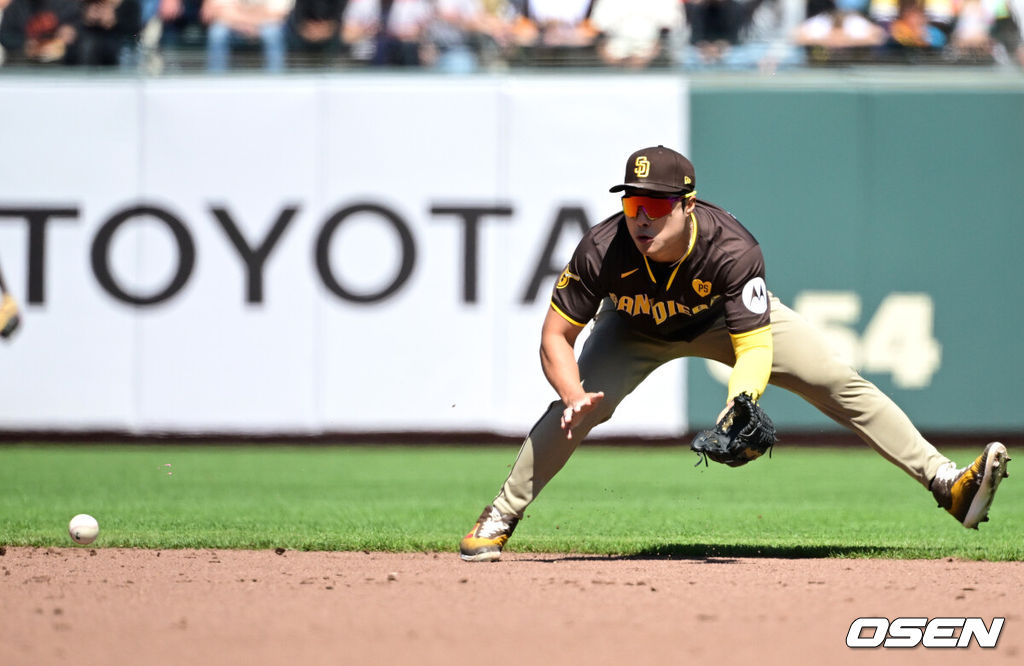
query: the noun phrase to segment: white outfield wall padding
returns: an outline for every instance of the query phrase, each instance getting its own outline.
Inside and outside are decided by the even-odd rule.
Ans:
[[[541,374],[538,357],[539,332],[553,284],[585,227],[616,211],[618,200],[607,188],[621,179],[625,158],[638,147],[661,143],[687,152],[688,93],[684,79],[668,75],[546,76],[475,78],[419,76],[124,80],[103,78],[60,83],[29,79],[0,81],[4,123],[0,123],[0,267],[24,311],[23,329],[0,352],[0,429],[182,433],[475,432],[523,435],[555,395]],[[684,361],[657,370],[594,435],[667,436],[686,431]]]

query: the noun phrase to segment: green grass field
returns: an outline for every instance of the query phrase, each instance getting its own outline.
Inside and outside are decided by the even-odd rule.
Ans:
[[[504,480],[518,447],[374,447],[64,446],[0,446],[0,546],[71,546],[65,525],[75,513],[90,513],[99,520],[102,533],[92,547],[430,551],[455,551],[457,543]],[[978,531],[964,529],[936,505],[927,491],[869,449],[810,449],[777,447],[774,455],[741,468],[694,466],[697,456],[682,447],[622,448],[583,445],[528,511],[509,545],[509,551],[610,554],[643,557],[682,557],[733,556],[1024,559],[1024,487],[1014,474],[1001,486],[988,523]],[[946,451],[962,465],[978,453],[973,451]]]

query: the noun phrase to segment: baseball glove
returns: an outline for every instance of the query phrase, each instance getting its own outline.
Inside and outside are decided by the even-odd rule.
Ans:
[[[702,457],[696,462],[698,466],[702,460],[707,466],[707,458],[734,467],[743,465],[750,461],[758,458],[771,449],[776,441],[776,431],[773,423],[764,410],[753,401],[750,396],[744,393],[739,395],[733,400],[733,404],[714,429],[700,432],[691,443],[690,448]]]

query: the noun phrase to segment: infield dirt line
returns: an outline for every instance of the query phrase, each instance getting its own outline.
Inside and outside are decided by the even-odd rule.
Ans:
[[[824,664],[929,663],[1013,664],[1024,656],[1024,563],[929,560],[726,558],[694,559],[618,559],[599,556],[509,553],[498,563],[463,563],[455,553],[402,553],[54,548],[7,547],[0,563],[0,663],[37,666],[64,665],[70,660],[110,665],[217,664],[449,664],[461,662],[557,664],[785,664],[812,659]],[[844,644],[851,622],[859,616],[902,617],[1005,617],[997,648],[944,649],[851,649]]]

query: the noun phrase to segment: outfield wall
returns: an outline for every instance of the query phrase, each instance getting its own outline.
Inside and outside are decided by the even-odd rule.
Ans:
[[[899,81],[691,82],[677,76],[547,75],[472,78],[398,77],[181,78],[0,81],[0,267],[25,310],[25,326],[0,357],[0,431],[113,430],[135,433],[326,433],[399,431],[523,433],[553,396],[537,361],[538,332],[551,285],[583,230],[614,211],[617,201],[605,189],[621,177],[623,158],[639,146],[663,143],[693,154],[701,196],[725,205],[756,233],[767,254],[769,287],[825,328],[838,349],[902,404],[925,430],[1024,430],[1020,417],[1007,406],[1021,364],[1013,350],[1024,291],[1014,274],[1024,195],[1024,85],[933,84],[908,91]],[[676,362],[659,371],[595,434],[667,436],[708,424],[723,400],[722,372],[702,362]],[[764,399],[782,428],[818,431],[834,426],[778,390]]]
[[[1024,365],[1019,342],[1024,323],[1024,284],[1018,274],[1024,234],[1024,78],[994,80],[969,72],[954,79],[898,75],[863,78],[852,76],[829,84],[806,79],[729,88],[714,85],[695,89],[691,102],[691,144],[702,195],[724,204],[758,236],[766,254],[768,284],[777,294],[827,330],[837,350],[897,401],[921,428],[933,432],[1024,432],[1024,419],[1012,406]],[[823,416],[782,390],[774,390],[765,396],[765,404],[787,427],[815,431],[834,427]],[[689,408],[693,424],[706,423],[721,401],[721,388],[702,363],[689,366]]]
[[[0,346],[0,391],[0,428],[11,430],[100,429],[132,432],[201,432],[488,431],[521,433],[556,396],[541,376],[538,359],[539,331],[552,285],[585,228],[614,211],[618,201],[606,188],[621,178],[623,158],[638,146],[661,142],[686,149],[687,88],[678,78],[566,77],[457,79],[412,76],[53,81],[1,80],[0,261],[13,291],[25,304],[24,327],[12,344]],[[616,423],[617,431],[657,435],[686,429],[681,362],[658,373]]]

